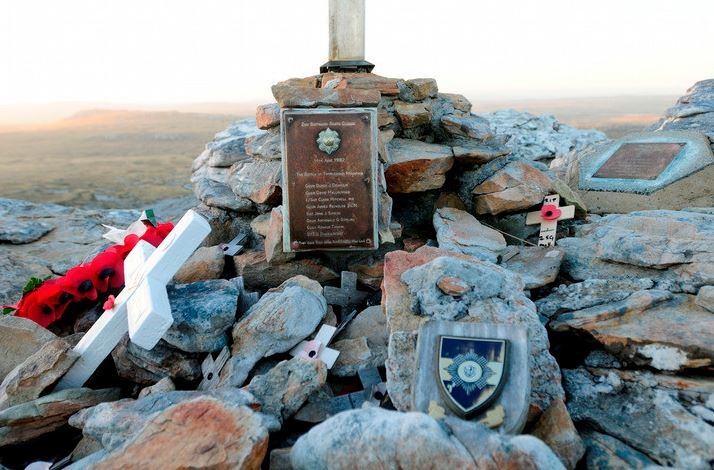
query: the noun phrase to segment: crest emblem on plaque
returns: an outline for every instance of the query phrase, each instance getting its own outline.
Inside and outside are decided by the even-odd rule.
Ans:
[[[492,339],[450,336],[438,336],[438,363],[437,370],[439,387],[444,400],[451,410],[462,417],[468,417],[479,412],[490,405],[499,395],[505,380],[509,349],[508,341],[504,339]]]
[[[333,130],[328,127],[320,132],[316,140],[319,149],[326,154],[331,155],[338,150],[341,142],[341,139],[337,131]]]

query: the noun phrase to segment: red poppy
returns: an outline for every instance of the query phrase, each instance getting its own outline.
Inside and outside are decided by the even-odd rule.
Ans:
[[[93,277],[93,283],[98,292],[104,293],[110,289],[116,289],[122,286],[124,282],[124,276],[123,257],[119,250],[110,247],[106,250],[95,257],[90,263],[90,267]]]
[[[163,223],[155,227],[153,226],[148,226],[145,232],[140,238],[155,247],[158,247],[168,234],[173,228],[173,223]]]
[[[32,320],[45,328],[62,317],[70,303],[73,299],[72,295],[64,290],[59,279],[52,279],[44,282],[39,287],[24,295],[17,306],[16,316],[27,318]]]
[[[73,296],[75,301],[86,300],[96,301],[98,297],[98,293],[93,281],[94,277],[90,265],[84,264],[70,269],[59,281],[60,285]]]

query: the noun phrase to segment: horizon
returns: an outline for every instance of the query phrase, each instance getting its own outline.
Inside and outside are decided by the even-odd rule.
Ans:
[[[14,45],[0,50],[0,58],[10,72],[0,76],[0,108],[73,103],[147,107],[191,106],[214,103],[254,104],[272,101],[269,85],[288,78],[316,74],[327,55],[327,2],[291,2],[276,0],[257,2],[225,0],[212,0],[210,8],[199,9],[186,0],[163,5],[130,1],[104,6],[88,0],[73,0],[59,4],[42,0],[8,3],[0,20],[0,41]],[[626,96],[680,96],[688,87],[712,74],[702,57],[707,57],[708,19],[714,16],[714,3],[686,0],[675,6],[664,0],[621,2],[606,0],[586,5],[557,0],[534,4],[520,0],[481,4],[445,1],[436,9],[426,0],[411,1],[407,10],[402,2],[378,2],[367,1],[367,59],[376,64],[375,74],[400,78],[434,77],[443,91],[463,94],[475,101],[578,99]],[[697,5],[701,14],[693,15],[681,4]],[[687,36],[673,35],[669,31],[687,28]]]

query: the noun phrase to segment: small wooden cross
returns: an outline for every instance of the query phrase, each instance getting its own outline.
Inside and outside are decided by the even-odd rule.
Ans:
[[[248,233],[239,233],[236,237],[227,244],[222,244],[220,246],[225,256],[234,256],[244,249],[244,245],[243,244],[248,237]]]
[[[334,305],[342,306],[344,314],[345,309],[350,309],[359,306],[366,298],[369,294],[357,290],[357,274],[349,271],[342,271],[341,276],[341,287],[339,288],[328,286],[324,287],[324,296],[329,304]]]
[[[309,359],[318,359],[325,363],[330,370],[339,355],[339,351],[326,347],[336,333],[336,327],[328,325],[323,325],[314,339],[309,341],[303,341],[293,348],[289,353],[293,356],[298,356]]]
[[[213,355],[209,353],[205,360],[203,362],[201,367],[203,376],[203,379],[199,385],[197,390],[203,390],[203,391],[216,388],[220,380],[220,372],[230,357],[230,353],[228,348],[226,345],[220,352],[216,359],[214,360]]]
[[[538,245],[546,247],[555,245],[557,226],[557,221],[562,220],[573,219],[575,212],[575,206],[571,206],[559,207],[560,196],[557,194],[544,197],[543,205],[540,211],[527,213],[526,224],[528,225],[541,224]]]
[[[166,285],[210,232],[211,228],[207,221],[195,212],[189,210],[156,249],[145,241],[139,241],[124,261],[125,279],[125,287],[117,296],[111,309],[105,311],[77,344],[73,350],[81,356],[57,384],[55,391],[82,387],[101,363],[111,352],[128,331],[132,342],[145,349],[152,349],[173,323]]]

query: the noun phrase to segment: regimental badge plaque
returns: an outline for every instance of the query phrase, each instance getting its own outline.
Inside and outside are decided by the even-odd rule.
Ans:
[[[413,393],[415,410],[434,415],[434,410],[466,419],[477,421],[508,433],[518,433],[523,429],[528,413],[530,386],[528,347],[526,328],[520,326],[440,321],[429,321],[421,327],[418,338],[416,377]]]
[[[284,109],[281,113],[281,127],[283,151],[282,183],[283,187],[284,228],[283,251],[344,250],[376,249],[378,245],[377,200],[377,110],[373,108],[349,108],[345,109]]]

